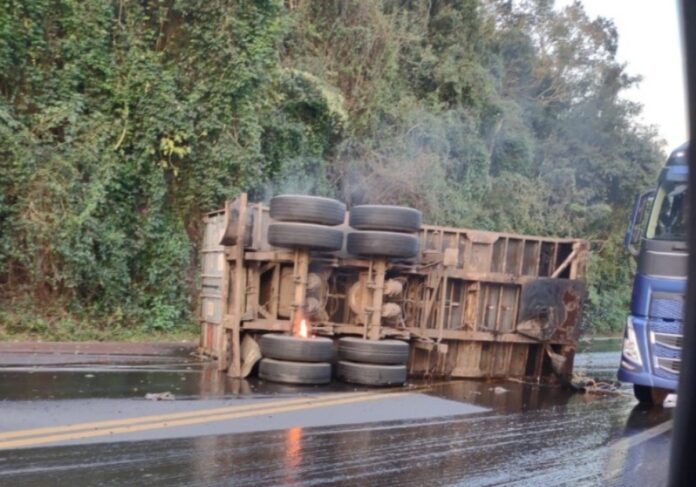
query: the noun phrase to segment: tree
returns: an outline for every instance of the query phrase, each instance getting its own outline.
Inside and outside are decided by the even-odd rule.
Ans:
[[[627,264],[617,245],[633,194],[652,183],[663,156],[654,130],[636,123],[641,107],[623,100],[622,92],[639,81],[616,60],[617,32],[610,20],[589,18],[579,2],[558,11],[550,0],[434,0],[430,2],[395,0],[313,2],[308,0],[243,2],[162,0],[122,1],[31,0],[5,3],[0,20],[0,311],[22,331],[35,315],[52,326],[58,319],[100,327],[171,329],[192,320],[201,215],[244,190],[259,199],[286,190],[338,196],[349,202],[399,203],[421,207],[428,222],[502,230],[590,238],[595,246],[589,316],[604,328],[622,326],[614,320],[627,298]]]

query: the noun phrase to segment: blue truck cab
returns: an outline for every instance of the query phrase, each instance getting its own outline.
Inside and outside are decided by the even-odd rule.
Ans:
[[[662,404],[667,394],[677,389],[681,359],[688,257],[686,238],[687,188],[688,167],[687,162],[688,142],[671,152],[665,167],[661,170],[656,188],[640,195],[636,199],[624,242],[626,249],[638,260],[632,293],[630,313],[625,326],[621,361],[618,376],[619,380],[633,384],[635,396],[641,403],[653,405]]]

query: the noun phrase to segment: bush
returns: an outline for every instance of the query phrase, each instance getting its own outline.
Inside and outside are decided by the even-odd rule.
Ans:
[[[641,108],[620,97],[636,81],[616,59],[617,33],[610,21],[589,19],[578,2],[557,12],[550,2],[465,1],[411,2],[327,2],[264,0],[249,2],[157,0],[135,2],[55,0],[4,3],[0,24],[0,310],[7,321],[5,332],[51,334],[56,330],[138,330],[172,332],[193,322],[201,213],[220,207],[224,200],[247,190],[258,200],[285,191],[339,196],[352,204],[363,202],[409,204],[422,209],[428,222],[592,239],[594,252],[587,319],[599,330],[614,329],[627,304],[630,276],[617,243],[634,194],[653,182],[662,158],[655,131],[636,122]],[[12,310],[18,299],[27,304],[25,318]]]

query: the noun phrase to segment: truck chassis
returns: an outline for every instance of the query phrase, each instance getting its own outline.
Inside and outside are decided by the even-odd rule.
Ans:
[[[271,220],[267,206],[248,202],[246,193],[204,217],[200,303],[201,351],[217,359],[218,369],[234,377],[242,377],[242,338],[269,332],[292,333],[300,316],[308,316],[314,334],[332,337],[351,335],[370,339],[397,338],[410,342],[408,369],[410,376],[472,378],[546,378],[571,375],[585,291],[585,271],[589,244],[584,240],[540,237],[439,226],[424,225],[419,233],[420,251],[416,258],[396,260],[358,258],[343,251],[326,253],[272,247],[265,236]],[[552,358],[562,358],[560,367]]]

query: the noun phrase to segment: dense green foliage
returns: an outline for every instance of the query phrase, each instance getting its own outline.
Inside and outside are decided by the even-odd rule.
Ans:
[[[317,1],[127,0],[2,0],[0,6],[0,319],[21,333],[41,322],[39,333],[59,323],[86,323],[90,326],[172,330],[192,320],[200,214],[245,190],[260,199],[280,190],[333,195],[350,203],[371,202],[411,204],[422,209],[428,222],[539,234],[584,237],[594,242],[587,321],[600,331],[621,328],[626,310],[631,268],[618,243],[633,194],[651,183],[663,158],[654,131],[635,123],[641,108],[619,97],[635,81],[616,60],[617,34],[610,21],[587,18],[580,3],[558,12],[550,0]]]

